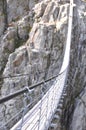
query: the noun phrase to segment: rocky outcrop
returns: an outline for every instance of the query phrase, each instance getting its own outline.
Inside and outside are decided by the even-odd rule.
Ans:
[[[65,100],[63,114],[64,116],[62,117],[66,120],[63,121],[62,119],[63,125],[64,126],[65,124],[66,128],[64,129],[69,130],[85,130],[86,128],[86,126],[85,127],[84,122],[86,125],[86,120],[85,119],[86,115],[83,110],[86,109],[83,103],[84,100],[86,104],[85,97],[85,89],[84,89],[86,86],[86,52],[86,2],[84,1],[79,0],[75,0],[74,14],[73,21],[73,25],[72,38],[71,53],[70,66],[68,79],[67,96]],[[80,96],[83,101],[78,98]],[[82,96],[79,95],[83,94],[82,95]]]
[[[85,130],[86,128],[86,87],[83,92],[79,95],[77,99],[76,99],[74,112],[73,115],[72,122],[70,128],[72,130]]]
[[[6,63],[7,63],[8,58],[10,53],[11,53],[17,48],[25,43],[29,36],[29,33],[32,27],[34,20],[34,14],[32,10],[32,9],[34,6],[38,1],[35,2],[35,1],[32,2],[27,0],[26,2],[23,0],[19,1],[15,0],[17,1],[7,0],[1,0],[0,3],[0,74],[2,74],[4,68]]]
[[[4,34],[1,36],[0,51],[0,73],[2,74],[4,68],[6,63],[7,63],[9,55],[13,52],[15,51],[15,49],[24,44],[26,40],[27,40],[29,36],[29,32],[31,28],[32,24],[32,22],[30,22],[29,17],[29,16],[30,15],[26,16],[16,23],[14,23],[10,26],[12,27],[8,27]]]
[[[15,22],[19,20],[23,17],[27,15],[29,15],[27,14],[31,11],[35,4],[38,4],[36,3],[40,0],[32,0],[34,1],[28,0],[30,1],[26,0],[27,1],[23,0],[19,1],[15,0],[16,1],[8,0],[7,1],[7,9],[8,19],[8,23],[13,22]]]
[[[77,64],[76,71],[74,77],[74,82],[73,80],[74,86],[73,93],[77,98],[75,100],[74,107],[74,111],[72,119],[71,127],[70,130],[85,130],[86,128],[86,124],[85,126],[86,122],[86,75],[85,77],[86,73],[86,2],[84,1],[76,1],[76,6],[77,4],[75,11],[76,11],[78,15],[77,26],[79,28],[75,30],[79,32],[79,36],[77,40],[79,40],[78,44],[77,45],[78,53],[77,51],[78,57],[77,62],[76,66]]]
[[[7,25],[7,4],[6,0],[1,0],[0,3],[0,37],[6,29]]]

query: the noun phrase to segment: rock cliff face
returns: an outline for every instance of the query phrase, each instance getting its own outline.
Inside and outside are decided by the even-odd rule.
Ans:
[[[76,96],[74,106],[74,110],[72,118],[72,122],[71,125],[70,130],[85,130],[86,128],[86,1],[82,1],[76,0],[75,2],[76,6],[74,10],[74,25],[75,30],[73,38],[74,37],[78,37],[73,39],[77,40],[73,43],[77,44],[77,48],[75,49],[79,50],[77,52],[77,62],[75,63],[76,65],[76,70],[74,76],[74,81],[72,83],[74,89],[73,90],[73,95]],[[77,16],[77,20],[75,20],[75,19]],[[74,60],[76,58],[75,56]]]
[[[63,117],[65,122],[62,124],[65,124],[67,130],[85,130],[86,128],[86,94],[86,60],[86,2],[81,0],[75,0],[74,3],[75,3],[74,12],[73,23],[72,38],[71,53],[70,66],[68,80],[67,96],[66,98],[65,105],[64,105],[66,108],[63,115],[65,116]]]
[[[17,0],[8,0],[3,2],[3,0],[1,1],[2,5],[0,9],[2,9],[0,13],[3,13],[4,9],[5,10],[5,14],[1,19],[0,24],[2,28],[1,27],[0,34],[1,34],[0,41],[0,72],[1,76],[5,77],[9,77],[2,80],[0,90],[1,97],[5,96],[18,90],[26,86],[30,87],[29,86],[42,80],[50,77],[58,73],[60,69],[62,62],[64,49],[66,41],[67,27],[69,5],[68,3],[62,4],[58,4],[57,0],[52,0],[54,1],[48,0],[39,1]],[[21,101],[22,97],[22,96],[15,99],[11,101],[7,102],[0,106],[1,108],[2,113],[0,117],[0,124],[3,124],[3,122],[7,121],[13,116],[21,109],[23,101]],[[32,98],[36,98],[37,94],[36,96]],[[21,76],[18,75],[23,75]]]
[[[6,29],[7,23],[7,4],[6,0],[1,0],[0,3],[0,37]]]
[[[59,4],[57,0],[0,0],[0,76],[9,78],[0,79],[0,96],[2,97],[11,93],[15,92],[15,91],[25,87],[25,86],[29,86],[42,80],[50,77],[58,73],[60,69],[62,62],[64,49],[66,41],[67,27],[68,16],[69,10],[69,4],[67,0],[67,2],[62,0]],[[73,24],[72,44],[71,49],[71,56],[69,72],[68,81],[67,95],[66,99],[64,103],[63,115],[63,119],[64,119],[62,123],[63,129],[68,130],[85,130],[86,128],[86,70],[86,2],[81,0],[75,0]],[[19,112],[23,105],[22,96],[0,105],[0,125],[7,121],[18,112]],[[32,97],[36,98],[38,93]]]

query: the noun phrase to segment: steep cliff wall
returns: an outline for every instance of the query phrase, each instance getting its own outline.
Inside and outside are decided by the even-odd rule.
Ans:
[[[7,4],[6,0],[1,0],[0,3],[0,37],[6,29],[7,25]]]
[[[77,26],[77,28],[73,31],[78,32],[79,35],[77,35],[74,33],[74,38],[75,36],[77,37],[77,58],[76,67],[76,71],[74,75],[74,80],[72,85],[76,88],[73,89],[73,94],[76,96],[74,106],[74,110],[73,114],[72,121],[71,125],[70,130],[85,130],[86,128],[86,1],[80,1],[76,0],[75,3],[76,4],[75,11],[75,15],[74,17],[78,16],[76,22],[75,21],[74,25],[77,24],[76,28]],[[75,39],[76,41],[76,38],[73,39]]]
[[[2,33],[0,47],[1,45],[0,52],[0,75],[7,78],[2,79],[1,77],[2,84],[1,82],[1,88],[0,92],[1,96],[2,97],[22,88],[26,86],[30,86],[31,84],[36,83],[40,81],[58,73],[60,69],[62,62],[65,44],[66,43],[67,25],[69,8],[69,4],[68,3],[64,3],[58,4],[57,0],[50,1],[52,0],[44,0],[39,2],[37,1],[31,1],[25,0],[27,1],[21,0],[17,1],[17,0],[8,0],[6,1],[7,21],[7,29],[1,32]],[[3,124],[3,122],[7,121],[19,111],[22,107],[23,101],[22,96],[18,98],[8,102],[0,106],[1,108],[2,113],[0,116],[0,124]],[[34,98],[38,97],[35,94],[33,98]],[[35,3],[38,2],[38,4]],[[18,75],[23,75],[21,76]]]
[[[69,8],[69,4],[62,0],[58,5],[57,0],[25,0],[27,1],[21,0],[1,0],[0,3],[0,75],[4,77],[9,77],[4,79],[2,77],[0,80],[0,96],[2,97],[22,88],[26,86],[30,86],[31,84],[36,83],[40,81],[58,73],[60,69],[62,62],[64,49],[66,41],[67,28],[67,24]],[[67,85],[67,95],[64,102],[62,117],[62,125],[63,129],[68,130],[85,130],[86,128],[86,75],[86,18],[86,2],[81,0],[75,0],[74,14],[73,23],[72,37],[71,56],[69,72],[68,80]],[[0,116],[0,124],[2,124],[9,119],[19,111],[22,107],[23,101],[21,102],[22,96],[14,100],[8,102],[0,106],[1,113]],[[38,92],[37,94],[32,98],[37,97]],[[18,76],[23,75],[25,76]]]
[[[86,89],[85,91],[86,85],[86,2],[81,0],[75,0],[74,3],[75,3],[74,12],[73,24],[72,37],[71,55],[70,64],[68,80],[67,95],[66,100],[65,98],[63,117],[65,120],[63,121],[62,119],[63,125],[63,126],[66,125],[66,130],[85,130],[86,128],[86,99]],[[66,106],[66,110],[65,108]]]

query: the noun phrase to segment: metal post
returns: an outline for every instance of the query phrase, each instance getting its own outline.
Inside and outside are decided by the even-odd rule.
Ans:
[[[43,98],[42,86],[41,87],[40,93],[41,101],[39,109],[41,109],[39,111],[39,115],[38,126],[38,130],[40,130],[40,124],[41,116],[42,104],[42,96]]]
[[[20,127],[19,126],[18,130],[21,130],[24,122],[24,116],[26,112],[27,108],[26,105],[27,107],[27,100],[26,102],[27,98],[26,93],[24,93],[24,97],[23,101],[24,107],[23,108],[22,119]]]
[[[49,125],[48,120],[47,114],[48,112],[49,107],[48,109],[49,96],[49,91],[48,89],[47,100],[46,111],[46,115],[44,116],[46,116],[45,129],[46,130],[48,129],[48,123]],[[44,85],[46,85],[45,82]]]

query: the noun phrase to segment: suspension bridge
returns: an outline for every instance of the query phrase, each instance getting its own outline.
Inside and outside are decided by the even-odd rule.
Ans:
[[[25,88],[18,91],[5,97],[1,99],[0,100],[0,104],[1,104],[10,100],[22,94],[24,94],[24,109],[19,112],[22,113],[22,116],[20,120],[13,126],[12,125],[10,129],[8,125],[10,121],[17,117],[19,113],[17,113],[17,115],[8,121],[8,123],[4,124],[1,127],[0,125],[0,130],[34,130],[47,130],[49,127],[53,118],[55,112],[59,104],[59,101],[63,93],[63,92],[67,78],[69,65],[70,58],[70,54],[71,36],[72,27],[73,11],[73,0],[70,0],[70,7],[68,23],[68,29],[66,45],[64,56],[63,63],[60,71],[59,74],[49,78],[44,81],[42,81],[28,88],[29,87],[25,87]],[[42,91],[43,88],[41,88],[40,95],[41,95],[37,103],[34,105],[35,101],[32,102],[28,104],[27,105],[26,100],[28,97],[27,95],[31,94],[29,93],[31,92],[40,85],[43,86],[44,86],[49,82],[53,82],[50,84],[52,84],[44,94]],[[33,106],[30,108],[30,104],[31,105]],[[28,109],[29,107],[30,109],[29,111]]]

